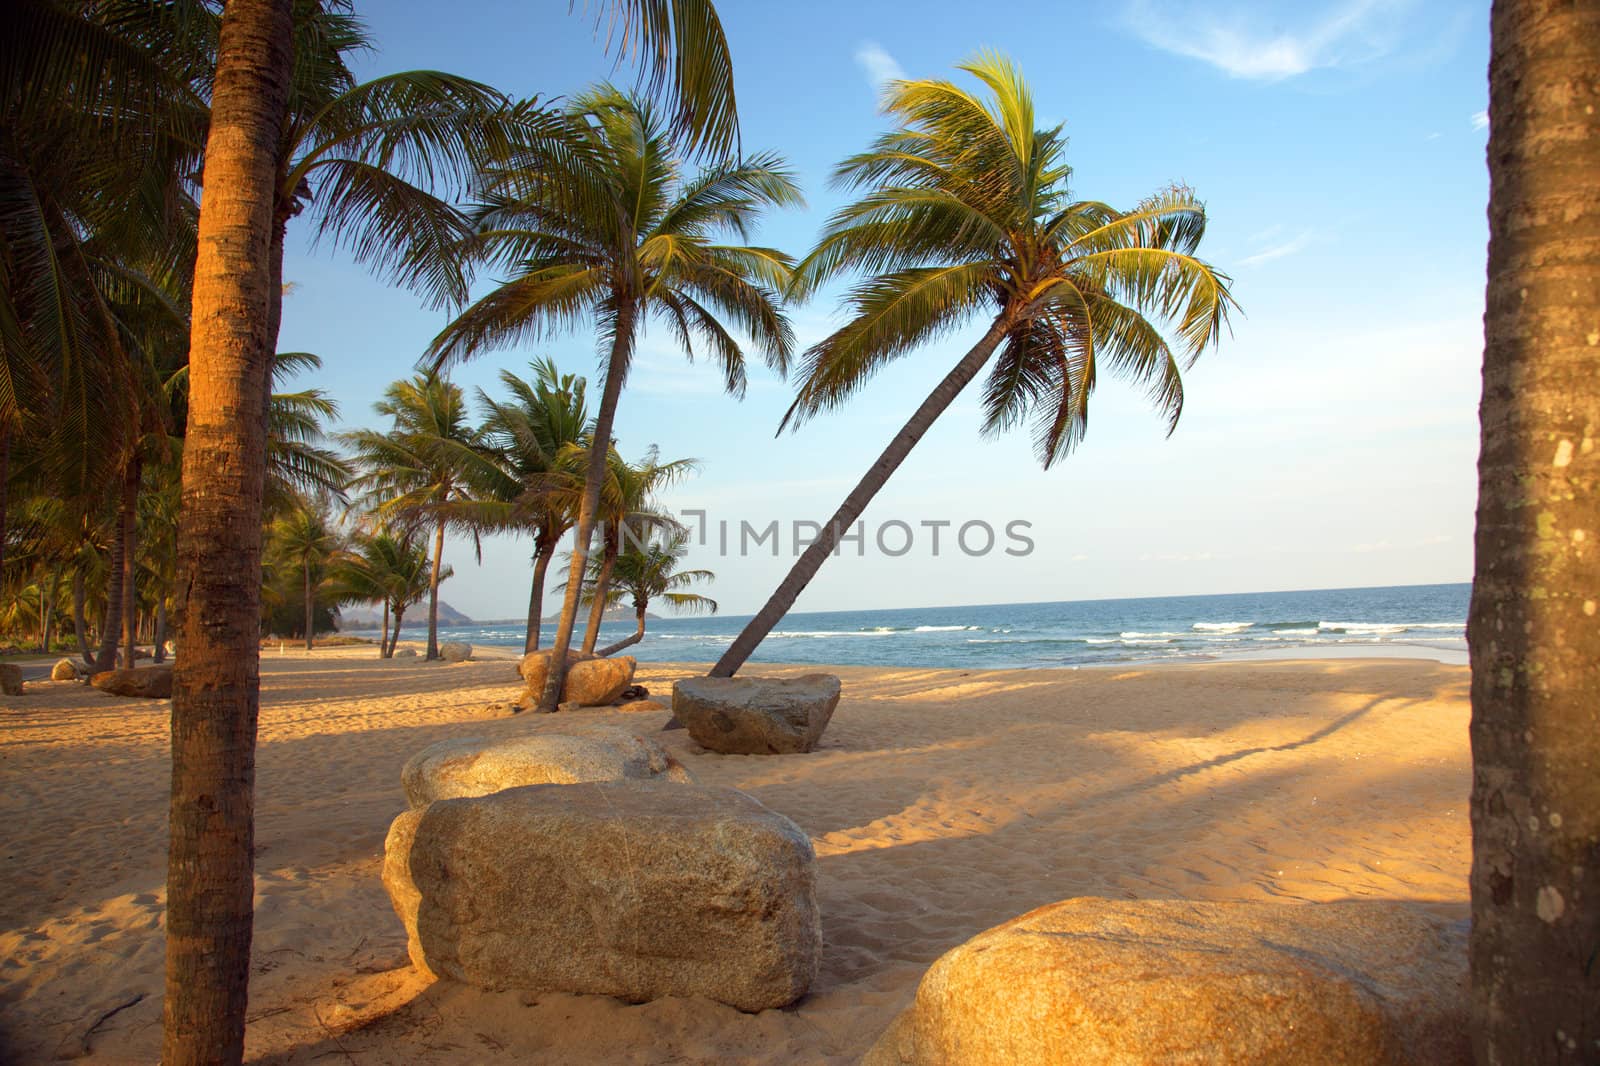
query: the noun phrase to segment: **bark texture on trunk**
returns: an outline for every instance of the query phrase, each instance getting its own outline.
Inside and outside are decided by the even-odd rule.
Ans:
[[[388,657],[392,658],[396,651],[403,621],[404,607],[397,604],[393,617],[393,633],[388,646]]]
[[[73,619],[75,635],[79,646],[80,653],[85,663],[92,668],[97,664],[94,651],[88,639],[85,616],[86,588],[86,580],[80,565],[74,572],[73,581]]]
[[[847,532],[924,435],[989,360],[1013,322],[1010,314],[1001,314],[986,333],[934,389],[895,436],[822,529],[816,541],[809,545],[760,611],[753,617],[708,674],[714,677],[732,677],[792,606],[835,548],[841,535]]]
[[[380,631],[380,659],[386,659],[390,657],[388,642],[391,613],[389,600],[385,598],[383,602],[383,610],[382,623]]]
[[[601,657],[608,657],[640,642],[645,634],[647,605],[635,603],[636,621],[636,631],[626,638],[602,649],[597,654]]]
[[[271,361],[269,259],[278,143],[286,112],[292,43],[291,0],[230,0],[224,8],[203,178],[204,192],[192,297],[190,393],[177,554],[180,657],[174,675],[163,1062],[167,1066],[241,1062],[251,947],[254,755],[259,697],[259,617],[262,497],[266,460],[265,414]]]
[[[525,653],[539,649],[541,634],[544,591],[549,565],[556,549],[556,542],[551,540],[547,543],[541,542],[535,556],[528,613],[527,630],[525,640]]]
[[[153,638],[153,661],[158,664],[163,663],[166,657],[165,646],[167,638],[167,620],[165,598],[164,594],[157,597]]]
[[[1472,665],[1473,835],[1471,967],[1474,1048],[1482,1066],[1600,1062],[1600,578],[1600,0],[1497,0],[1493,7],[1490,79],[1490,227],[1474,590],[1468,628]]]
[[[126,542],[123,527],[124,514],[119,495],[117,522],[109,544],[104,622],[100,629],[98,653],[94,665],[97,671],[115,669],[122,627],[124,565],[123,558]]]
[[[634,309],[626,305],[619,309],[612,349],[608,360],[606,380],[595,422],[584,491],[580,505],[570,570],[561,613],[553,641],[545,687],[537,708],[539,712],[549,713],[556,710],[565,681],[568,653],[575,624],[584,575],[586,571],[600,493],[604,483],[615,415],[633,345],[635,325]]]
[[[439,658],[437,634],[438,616],[438,590],[440,579],[445,532],[444,522],[439,522],[436,527],[433,557],[430,578],[430,594],[426,659],[431,661]]]

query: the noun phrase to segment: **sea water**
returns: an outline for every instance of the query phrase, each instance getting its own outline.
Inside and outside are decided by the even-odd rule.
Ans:
[[[912,666],[974,669],[1107,665],[1147,661],[1182,661],[1253,654],[1406,654],[1464,662],[1468,583],[1284,592],[856,611],[790,613],[769,635],[752,658],[753,662]],[[650,619],[644,640],[626,651],[643,661],[709,662],[719,658],[750,616],[717,615]],[[439,639],[520,648],[525,634],[521,622],[442,627]],[[632,619],[609,622],[602,629],[601,646],[632,633]],[[545,623],[546,644],[554,624]]]

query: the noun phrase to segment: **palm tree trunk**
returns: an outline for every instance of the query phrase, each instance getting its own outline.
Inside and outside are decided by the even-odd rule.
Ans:
[[[394,612],[393,627],[393,635],[389,643],[389,658],[394,657],[402,627],[404,610],[404,606],[397,604]]]
[[[12,442],[12,427],[9,420],[0,425],[0,577],[4,577],[5,547],[8,528],[9,478],[9,470]]]
[[[287,105],[292,43],[292,0],[230,0],[223,9],[204,172],[192,305],[189,412],[185,440],[177,558],[180,657],[174,676],[163,1063],[167,1066],[241,1062],[252,932],[254,754],[258,714],[262,499],[266,462],[265,414],[271,361],[269,266],[276,156]]]
[[[122,502],[122,535],[124,539],[122,554],[122,618],[126,633],[124,644],[124,665],[131,669],[136,663],[138,620],[136,589],[137,563],[137,504],[142,475],[142,461],[135,451],[125,471]]]
[[[1490,226],[1474,589],[1468,629],[1472,663],[1473,837],[1471,959],[1473,1046],[1482,1064],[1600,1062],[1600,868],[1595,849],[1600,836],[1600,659],[1600,553],[1596,549],[1600,454],[1592,442],[1600,416],[1600,80],[1600,4],[1592,0],[1497,0],[1493,7],[1490,76]]]
[[[58,599],[58,592],[62,576],[62,567],[58,566],[52,571],[47,588],[41,593],[42,625],[42,637],[43,649],[47,654],[50,650],[53,626]]]
[[[165,646],[167,638],[167,621],[165,595],[158,595],[155,610],[155,620],[153,638],[153,661],[157,664],[163,663],[166,657]]]
[[[645,634],[646,626],[646,604],[636,602],[635,606],[636,616],[636,629],[634,633],[626,638],[602,649],[597,654],[601,657],[608,657],[624,649],[640,642]]]
[[[80,564],[73,574],[73,613],[74,631],[84,663],[93,668],[96,664],[95,655],[88,640],[85,617],[86,581]]]
[[[445,532],[444,522],[440,521],[436,527],[434,548],[430,580],[430,596],[426,660],[435,660],[439,658],[437,634],[438,618],[438,588],[440,579]]]
[[[974,346],[927,397],[854,488],[821,531],[817,540],[809,545],[760,611],[752,618],[709,673],[714,677],[731,677],[745,663],[763,639],[787,613],[837,544],[839,538],[858,518],[927,431],[986,364],[1013,322],[1009,312],[998,317],[980,341]]]
[[[556,548],[556,542],[540,543],[535,556],[534,567],[530,596],[525,644],[525,653],[538,650],[541,634],[544,591],[548,568]]]
[[[309,652],[314,650],[313,628],[314,624],[314,598],[310,555],[307,555],[303,561],[304,608],[305,624],[305,650]]]
[[[594,597],[582,645],[583,654],[593,654],[604,618],[608,588],[619,549],[618,540],[613,530],[608,530],[603,536],[604,543],[601,567],[593,591]]]
[[[110,541],[108,561],[106,599],[104,618],[99,634],[99,651],[94,665],[95,671],[108,671],[116,666],[118,647],[122,631],[122,612],[124,600],[122,589],[124,577],[123,557],[126,543],[122,526],[125,516],[119,504],[117,524]]]
[[[380,631],[380,659],[386,659],[390,657],[388,643],[389,639],[390,611],[390,603],[386,596],[383,601],[383,608],[382,625]]]
[[[619,310],[612,350],[608,359],[606,380],[595,422],[583,495],[580,504],[571,565],[562,609],[552,647],[547,677],[537,710],[546,713],[556,711],[565,682],[567,656],[575,623],[584,576],[586,572],[599,497],[606,474],[614,418],[633,345],[635,324],[633,308],[625,303]]]

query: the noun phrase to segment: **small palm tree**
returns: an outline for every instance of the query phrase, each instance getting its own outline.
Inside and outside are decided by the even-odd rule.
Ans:
[[[384,611],[380,642],[380,658],[393,658],[406,609],[428,595],[431,581],[428,553],[422,545],[390,531],[381,530],[373,534],[356,536],[353,551],[343,553],[335,563],[334,582],[340,603],[380,603]],[[453,569],[445,565],[440,576],[442,581],[452,575]]]
[[[640,331],[651,316],[663,320],[687,354],[694,355],[696,341],[709,350],[730,393],[743,393],[746,355],[727,324],[751,338],[770,366],[784,372],[793,345],[791,328],[779,308],[778,291],[788,284],[791,258],[771,248],[721,243],[728,235],[741,240],[764,209],[801,202],[798,190],[779,157],[770,153],[718,164],[693,177],[683,176],[669,128],[649,103],[606,86],[578,96],[567,113],[568,135],[547,140],[572,147],[559,153],[537,144],[509,163],[485,171],[476,235],[462,250],[474,262],[508,269],[513,276],[468,307],[434,341],[428,350],[436,365],[594,322],[605,347],[605,376],[577,519],[573,566],[552,650],[552,663],[541,708],[553,710],[560,692],[612,438],[615,414]]]
[[[446,530],[451,527],[475,531],[473,486],[494,479],[494,460],[467,419],[467,412],[461,388],[430,372],[391,384],[373,409],[394,421],[388,433],[365,429],[343,434],[341,439],[354,450],[356,465],[364,471],[351,484],[372,516],[381,524],[408,531],[429,526],[434,537],[429,588],[428,660],[438,659],[438,585],[443,579],[443,554]]]
[[[1217,342],[1232,304],[1228,278],[1195,256],[1206,226],[1204,209],[1189,189],[1169,188],[1128,211],[1072,198],[1060,127],[1038,129],[1031,94],[1015,65],[994,54],[962,65],[988,90],[983,99],[946,80],[900,81],[887,88],[884,107],[899,127],[836,168],[836,180],[864,194],[835,213],[818,244],[796,271],[795,290],[805,294],[847,270],[865,274],[846,295],[851,319],[804,354],[799,392],[783,423],[790,426],[848,401],[877,370],[981,314],[989,328],[914,412],[710,673],[731,677],[789,609],[847,530],[957,395],[993,360],[984,395],[984,432],[995,435],[1031,420],[1037,454],[1047,468],[1070,452],[1086,430],[1089,399],[1102,368],[1144,387],[1174,429],[1183,404],[1181,369]]]
[[[714,572],[702,569],[686,570],[679,567],[689,551],[687,533],[678,530],[624,548],[614,560],[609,583],[601,593],[599,582],[601,567],[599,558],[592,558],[582,597],[582,602],[601,605],[605,611],[630,600],[635,612],[636,630],[629,637],[598,650],[598,656],[609,656],[640,642],[645,635],[648,609],[651,603],[663,603],[676,612],[716,614],[719,605],[711,598],[684,590],[700,583],[715,580]]]
[[[652,447],[639,463],[628,463],[612,448],[607,481],[600,496],[601,550],[591,579],[592,587],[589,591],[590,613],[581,647],[585,654],[593,654],[608,604],[606,593],[612,578],[613,567],[625,546],[640,546],[656,531],[681,529],[680,524],[656,501],[656,494],[699,467],[696,459],[683,459],[662,463],[657,448]]]
[[[590,430],[583,378],[559,372],[552,360],[546,359],[532,362],[533,375],[526,381],[508,370],[501,370],[500,380],[510,398],[496,401],[480,389],[479,400],[486,413],[481,432],[486,444],[495,452],[505,476],[485,494],[507,506],[503,526],[533,534],[533,568],[525,640],[525,652],[539,647],[544,589],[548,568],[559,543],[576,522],[582,486],[582,471],[573,472],[562,456],[585,441]]]
[[[268,555],[292,564],[301,572],[303,590],[305,647],[307,651],[313,650],[316,595],[326,565],[343,549],[344,541],[332,522],[327,501],[301,496],[272,522],[268,530]]]

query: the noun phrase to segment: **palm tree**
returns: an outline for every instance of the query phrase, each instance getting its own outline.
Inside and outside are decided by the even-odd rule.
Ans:
[[[499,402],[479,389],[479,400],[486,413],[482,436],[498,457],[506,477],[487,494],[507,505],[506,527],[531,532],[534,539],[533,568],[524,651],[534,651],[539,645],[546,573],[559,543],[576,522],[582,482],[560,458],[570,449],[579,446],[590,430],[583,378],[560,373],[551,359],[532,362],[533,377],[525,380],[504,369],[499,379],[511,398]]]
[[[799,192],[778,157],[769,153],[715,165],[690,178],[683,177],[667,127],[648,103],[605,86],[577,97],[568,113],[570,152],[553,153],[533,145],[515,161],[485,173],[476,235],[463,251],[476,262],[507,268],[514,276],[472,304],[435,339],[428,352],[438,366],[501,346],[594,322],[605,347],[605,377],[576,524],[576,545],[541,709],[552,710],[559,696],[611,442],[614,418],[639,333],[652,315],[664,321],[685,351],[692,355],[696,339],[709,349],[730,393],[741,394],[745,383],[744,351],[719,316],[753,339],[769,365],[783,372],[792,347],[792,332],[778,305],[777,290],[788,282],[791,259],[775,249],[717,243],[725,234],[742,238],[764,208],[800,203]]]
[[[820,242],[796,271],[795,290],[806,294],[846,270],[866,274],[847,294],[851,320],[805,353],[797,397],[783,421],[788,426],[845,403],[878,369],[981,314],[989,323],[983,335],[926,398],[861,479],[767,602],[713,667],[712,676],[732,676],[793,604],[837,543],[937,419],[998,352],[985,389],[985,433],[999,433],[1032,419],[1037,454],[1046,468],[1069,453],[1085,432],[1089,400],[1101,367],[1146,387],[1173,429],[1182,408],[1181,368],[1217,342],[1232,303],[1228,278],[1194,256],[1205,227],[1204,209],[1188,189],[1170,188],[1127,212],[1071,197],[1060,128],[1037,129],[1031,93],[1014,65],[994,54],[961,65],[988,90],[983,99],[946,80],[900,81],[886,89],[884,107],[899,127],[838,167],[835,180],[864,194],[834,214]],[[1150,316],[1171,326],[1171,341]]]
[[[679,568],[688,552],[688,537],[684,531],[673,531],[662,537],[655,537],[641,544],[633,544],[621,551],[615,560],[610,583],[602,600],[596,597],[600,567],[597,560],[591,559],[590,574],[584,592],[584,602],[602,602],[607,610],[629,599],[634,609],[637,627],[632,635],[597,651],[601,657],[610,656],[640,642],[645,634],[648,608],[652,602],[665,602],[673,611],[717,613],[718,605],[714,599],[684,590],[696,584],[715,580],[714,572],[702,569],[687,570]]]
[[[1600,593],[1600,557],[1592,543],[1600,521],[1600,452],[1590,444],[1600,412],[1596,356],[1600,335],[1600,102],[1594,73],[1600,69],[1600,6],[1590,0],[1566,4],[1499,0],[1493,5],[1489,81],[1489,242],[1474,586],[1468,629],[1472,666],[1473,836],[1471,956],[1473,1044],[1479,1063],[1590,1063],[1600,1057],[1600,868],[1594,848],[1600,832],[1600,737],[1595,710],[1600,704],[1600,631],[1594,618]]]
[[[653,446],[639,463],[628,463],[612,448],[606,484],[600,495],[598,514],[601,526],[601,552],[589,581],[588,593],[591,610],[581,647],[584,654],[593,654],[608,604],[608,591],[614,566],[624,546],[639,547],[655,531],[681,529],[680,524],[657,503],[654,495],[698,467],[697,460],[684,459],[661,463],[657,449]]]
[[[305,648],[310,652],[314,647],[314,633],[316,593],[327,565],[343,548],[343,539],[331,521],[327,500],[300,497],[271,523],[267,533],[271,554],[293,564],[301,573],[303,592]]]
[[[372,535],[357,535],[353,552],[343,553],[336,561],[334,580],[339,600],[344,603],[381,603],[384,611],[379,658],[393,658],[406,609],[428,594],[431,576],[428,554],[423,546],[401,535],[381,530]],[[441,581],[453,575],[453,569],[445,565],[440,576]]]
[[[258,652],[262,497],[267,448],[265,413],[270,381],[272,280],[268,266],[278,142],[288,108],[293,18],[291,0],[229,0],[222,17],[203,181],[209,191],[199,216],[198,258],[194,269],[189,398],[177,556],[178,587],[185,590],[179,642],[183,651],[174,674],[163,1063],[175,1066],[242,1060],[251,939],[254,753],[259,702]]]
[[[474,486],[494,481],[497,476],[493,457],[469,423],[461,388],[431,372],[391,384],[373,409],[394,421],[388,433],[364,429],[344,434],[341,439],[354,450],[356,465],[365,471],[350,484],[379,523],[406,530],[429,526],[434,535],[430,578],[427,660],[438,659],[438,595],[446,531],[452,527],[473,531],[475,527]]]

